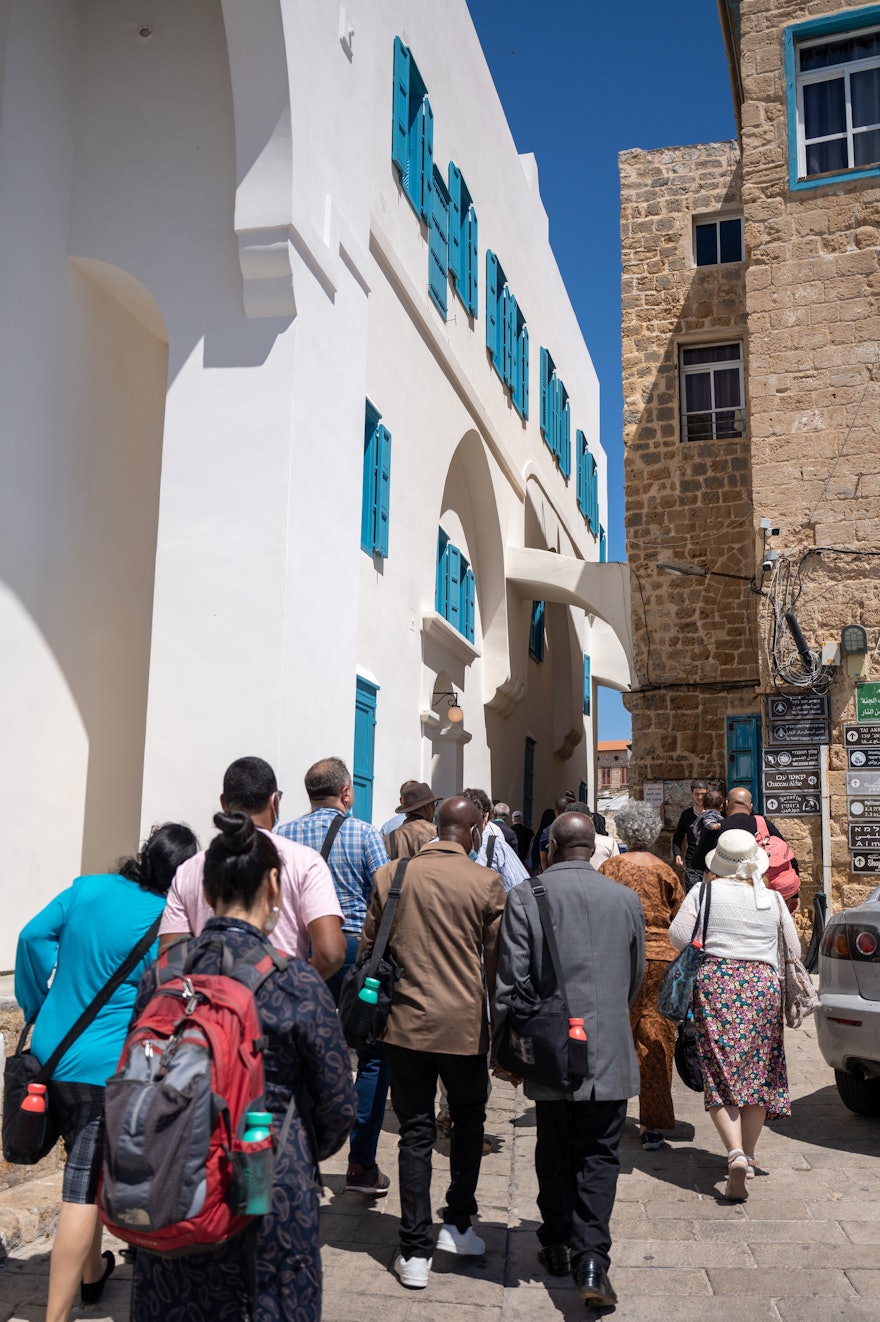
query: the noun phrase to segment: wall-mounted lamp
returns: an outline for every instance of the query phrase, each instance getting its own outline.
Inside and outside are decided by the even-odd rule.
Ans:
[[[753,579],[749,576],[734,574],[713,570],[686,562],[674,560],[656,562],[657,569],[674,575],[692,577],[718,577],[751,583]]]
[[[451,723],[461,723],[463,720],[463,710],[458,701],[458,694],[454,691],[442,691],[444,692],[435,693],[432,707],[437,707],[443,698],[447,698],[447,705],[448,709],[447,714]]]
[[[849,624],[843,629],[841,637],[841,651],[845,660],[847,675],[852,678],[860,678],[864,673],[868,649],[867,632],[861,625]]]

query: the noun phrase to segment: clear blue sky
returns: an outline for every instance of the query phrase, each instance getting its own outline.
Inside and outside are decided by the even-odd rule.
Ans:
[[[625,559],[620,342],[620,273],[618,152],[634,147],[651,148],[734,138],[735,126],[727,65],[716,7],[712,0],[677,0],[670,6],[647,0],[468,0],[468,5],[519,151],[537,156],[542,199],[549,217],[551,242],[600,380],[602,443],[609,459],[609,559]],[[602,688],[599,695],[599,738],[629,738],[630,718],[617,694]]]

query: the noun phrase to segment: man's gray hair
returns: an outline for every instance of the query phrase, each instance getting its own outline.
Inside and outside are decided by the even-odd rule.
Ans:
[[[615,825],[617,834],[629,850],[650,850],[662,830],[662,821],[654,807],[642,801],[630,801],[615,815]]]
[[[305,774],[305,788],[310,801],[338,798],[344,789],[352,783],[351,775],[344,761],[337,757],[329,757],[313,764]]]

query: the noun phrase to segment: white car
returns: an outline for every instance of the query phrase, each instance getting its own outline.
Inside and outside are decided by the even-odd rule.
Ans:
[[[820,1006],[816,1013],[818,1043],[824,1059],[834,1070],[837,1088],[844,1105],[859,1115],[880,1116],[880,892],[879,888],[863,904],[829,917],[819,948],[819,986]]]

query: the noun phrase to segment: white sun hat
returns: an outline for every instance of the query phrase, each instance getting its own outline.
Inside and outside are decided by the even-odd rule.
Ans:
[[[734,829],[725,831],[719,838],[716,847],[707,856],[705,862],[706,870],[721,878],[732,878],[751,882],[753,888],[756,908],[767,909],[771,907],[772,901],[762,879],[769,866],[769,858],[765,850],[759,847],[754,836],[749,831]]]

